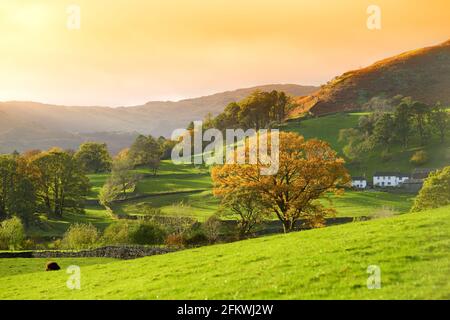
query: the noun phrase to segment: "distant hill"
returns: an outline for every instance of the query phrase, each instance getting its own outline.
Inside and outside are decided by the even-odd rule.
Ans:
[[[383,60],[379,61],[368,67],[353,71],[347,72],[329,82],[316,92],[310,95],[298,99],[299,107],[290,114],[293,118],[305,111],[309,111],[316,115],[320,115],[343,111],[360,109],[364,103],[377,96],[390,98],[396,95],[410,96],[417,100],[430,104],[434,104],[438,101],[446,105],[450,105],[450,40],[439,45],[411,51]]]
[[[116,152],[122,148],[128,146],[138,133],[169,136],[175,128],[185,128],[190,121],[203,119],[208,112],[216,115],[221,112],[228,103],[243,99],[256,89],[267,91],[274,90],[279,90],[293,96],[301,96],[309,94],[317,90],[317,87],[291,84],[274,84],[223,92],[207,96],[174,102],[170,101],[153,101],[140,106],[111,108],[107,107],[75,107],[51,105],[33,102],[0,102],[0,152],[22,151],[35,148],[44,149],[54,146],[58,146],[66,148],[77,148],[80,143],[87,140],[103,141],[109,144],[111,152]]]

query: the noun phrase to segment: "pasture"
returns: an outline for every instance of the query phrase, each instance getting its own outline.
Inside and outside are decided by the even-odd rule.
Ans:
[[[215,245],[128,261],[96,261],[89,259],[77,262],[81,265],[81,290],[71,290],[66,287],[67,275],[64,270],[53,272],[42,272],[43,261],[31,259],[0,259],[0,299],[450,299],[450,260],[448,255],[450,220],[450,206],[438,209],[365,222],[358,222],[318,229],[264,237],[227,244]],[[368,271],[370,265],[377,265],[381,271],[381,289],[367,289]],[[19,265],[24,272],[11,273]]]

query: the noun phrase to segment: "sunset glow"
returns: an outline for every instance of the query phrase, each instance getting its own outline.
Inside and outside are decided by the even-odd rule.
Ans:
[[[167,99],[174,100],[255,85],[273,83],[290,83],[319,85],[348,70],[365,66],[379,59],[408,50],[442,42],[450,39],[450,2],[446,0],[415,1],[401,0],[379,0],[375,3],[382,9],[382,30],[369,30],[366,26],[367,16],[366,9],[373,1],[353,0],[335,0],[315,1],[293,0],[266,1],[184,0],[156,1],[125,0],[109,1],[5,0],[0,3],[0,101],[15,100],[28,100],[67,105],[136,105],[151,100]],[[80,5],[81,13],[81,29],[72,31],[67,28],[67,7],[72,4]]]

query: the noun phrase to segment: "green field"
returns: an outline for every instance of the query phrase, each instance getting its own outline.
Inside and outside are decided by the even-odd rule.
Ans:
[[[7,279],[16,275],[27,274],[40,273],[45,270],[47,261],[53,261],[52,259],[38,258],[15,258],[7,259],[0,259],[0,279]],[[91,265],[95,265],[99,266],[106,263],[112,262],[117,260],[109,258],[57,258],[58,264],[61,268],[63,270],[72,265],[76,265],[80,267],[85,267]],[[0,285],[0,293],[2,288]]]
[[[62,218],[52,218],[50,219],[43,215],[41,215],[40,226],[32,226],[28,231],[28,235],[34,238],[44,237],[51,238],[61,237],[72,223],[91,223],[99,229],[102,230],[112,223],[113,219],[106,209],[99,205],[90,205],[85,207],[85,213],[81,213],[77,214],[73,213],[65,213]]]
[[[33,259],[0,259],[0,299],[450,299],[450,259],[448,253],[450,245],[450,206],[439,209],[364,222],[356,222],[338,226],[266,237],[225,244],[210,246],[157,256],[148,257],[135,260],[99,264],[91,259],[86,259],[86,264],[81,263],[81,290],[70,290],[66,288],[67,275],[64,270],[53,272],[42,272],[42,261],[37,262]],[[381,269],[381,289],[367,289],[367,267],[375,264]],[[15,270],[21,265],[20,271]]]
[[[167,215],[180,215],[192,217],[202,221],[214,214],[219,210],[219,200],[213,196],[211,191],[205,191],[201,192],[176,194],[157,196],[151,196],[141,199],[131,200],[127,202],[114,205],[113,209],[116,214],[141,215],[145,214],[146,208],[157,208],[162,210],[162,214]],[[346,191],[344,195],[331,197],[333,203],[323,200],[323,205],[336,207],[338,217],[357,217],[370,215],[384,208],[389,208],[397,214],[405,213],[409,211],[412,205],[413,195],[409,194],[402,194],[374,191],[368,192],[350,191]],[[274,215],[273,219],[277,219]]]
[[[202,221],[206,220],[210,216],[216,213],[219,207],[219,200],[213,196],[211,191],[179,193],[156,196],[150,196],[145,198],[127,201],[127,202],[113,205],[112,208],[116,214],[139,215],[145,215],[147,208],[154,208],[161,209],[163,215],[180,216],[187,216]]]

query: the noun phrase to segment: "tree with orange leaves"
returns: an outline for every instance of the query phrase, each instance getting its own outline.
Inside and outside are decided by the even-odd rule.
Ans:
[[[253,193],[267,209],[274,213],[283,224],[284,231],[289,232],[293,230],[296,222],[300,219],[304,219],[308,227],[316,227],[323,226],[326,216],[336,213],[333,208],[327,208],[318,202],[318,198],[328,198],[331,193],[339,194],[343,192],[343,187],[350,183],[350,177],[344,166],[344,161],[326,142],[315,139],[305,141],[303,137],[295,133],[287,133],[281,132],[279,138],[279,170],[273,175],[260,175],[260,167],[265,164],[228,164],[214,167],[212,171],[212,177],[214,185],[214,195],[225,200],[228,195],[244,191],[248,193]]]

